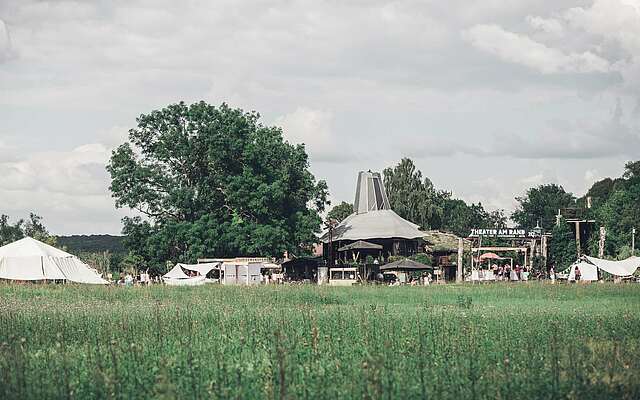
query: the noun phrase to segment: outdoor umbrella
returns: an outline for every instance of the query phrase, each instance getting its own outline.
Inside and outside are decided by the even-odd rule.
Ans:
[[[381,266],[379,270],[399,270],[403,271],[412,270],[420,270],[433,269],[433,267],[405,258],[405,259],[400,260]]]

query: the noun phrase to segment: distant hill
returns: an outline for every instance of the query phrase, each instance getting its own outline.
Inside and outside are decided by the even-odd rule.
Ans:
[[[108,251],[115,254],[120,253],[126,253],[123,243],[123,236],[105,235],[73,235],[69,236],[57,236],[57,243],[59,247],[66,247],[67,250],[72,253],[91,252],[101,252]]]

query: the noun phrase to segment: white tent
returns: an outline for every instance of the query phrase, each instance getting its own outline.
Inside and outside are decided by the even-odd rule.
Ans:
[[[598,281],[598,275],[597,268],[595,265],[585,262],[577,262],[570,267],[570,271],[568,277],[568,281],[575,281],[575,268],[578,267],[581,273],[581,281]]]
[[[10,244],[0,247],[0,279],[17,280],[66,280],[79,283],[100,284],[108,284],[98,273],[75,256],[29,237],[27,237]]]
[[[206,276],[210,271],[219,267],[219,263],[188,264],[182,264],[178,263],[170,271],[163,276],[163,280],[167,285],[176,286],[195,286],[204,284],[206,280]],[[200,275],[197,276],[190,276],[184,273],[183,269],[196,272]]]
[[[598,268],[615,276],[629,276],[634,274],[636,270],[640,267],[640,257],[633,256],[621,261],[615,261],[605,260],[587,256],[585,256],[584,259]]]
[[[214,269],[218,269],[220,264],[221,263],[214,263],[191,264],[177,264],[187,270],[194,271],[203,276],[205,276]]]

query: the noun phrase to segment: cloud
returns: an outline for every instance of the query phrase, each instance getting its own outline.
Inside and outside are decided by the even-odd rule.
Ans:
[[[120,233],[119,219],[124,215],[124,211],[114,210],[114,203],[110,196],[108,188],[109,178],[105,166],[111,154],[111,148],[101,142],[79,146],[68,151],[46,151],[20,155],[13,148],[15,156],[11,159],[3,158],[0,162],[0,175],[4,177],[0,182],[0,207],[3,213],[7,213],[16,218],[21,217],[32,211],[45,217],[45,223],[52,228],[53,233],[64,234],[87,232]],[[4,149],[0,145],[0,153]]]
[[[557,49],[549,47],[533,40],[526,36],[507,31],[496,25],[481,24],[474,26],[463,33],[463,37],[479,50],[495,55],[505,61],[526,66],[544,74],[561,73],[576,73],[607,72],[611,69],[608,61],[589,51],[578,53],[572,53],[566,54]]]
[[[547,19],[542,17],[536,16],[527,16],[526,19],[527,23],[533,28],[556,36],[561,36],[564,32],[564,28],[561,22],[554,18]]]
[[[332,128],[333,116],[329,111],[315,110],[303,107],[299,107],[295,111],[275,119],[275,125],[283,129],[285,139],[294,144],[304,144],[309,155],[312,161],[321,162],[343,162],[354,158],[353,151],[346,155],[344,144],[335,134]]]
[[[0,63],[8,60],[13,57],[13,53],[9,31],[9,30],[5,22],[0,18]]]

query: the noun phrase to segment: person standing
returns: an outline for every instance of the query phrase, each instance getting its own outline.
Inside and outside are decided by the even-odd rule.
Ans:
[[[576,264],[574,275],[575,273],[575,281],[577,282],[581,280],[581,272],[578,266]]]
[[[549,271],[549,275],[552,284],[555,284],[556,277],[555,272],[554,266],[551,266],[550,270]]]

